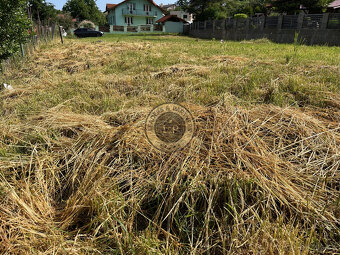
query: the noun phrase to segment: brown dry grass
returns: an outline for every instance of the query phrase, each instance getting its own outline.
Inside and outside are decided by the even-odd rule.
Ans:
[[[174,65],[170,62],[160,68],[143,62],[138,67],[139,73],[124,67],[128,62],[121,63],[123,43],[83,43],[70,41],[65,50],[47,49],[22,68],[28,72],[21,73],[13,69],[4,75],[15,80],[19,88],[12,92],[3,92],[0,96],[4,103],[0,125],[0,252],[10,254],[284,254],[337,253],[339,249],[340,154],[339,93],[330,90],[326,108],[308,104],[303,107],[253,104],[249,108],[237,100],[243,100],[228,92],[221,95],[206,94],[203,88],[196,87],[192,80],[211,79],[211,71],[225,65],[251,65],[244,56],[215,58],[217,64],[210,69],[204,61],[200,64],[191,62]],[[154,149],[147,141],[144,134],[144,122],[153,105],[171,98],[176,100],[180,96],[188,98],[181,103],[190,110],[195,120],[196,132],[191,144],[180,152],[165,154]],[[136,54],[147,47],[154,56],[160,53],[154,44],[147,43],[125,42],[126,47]],[[105,95],[118,101],[125,106],[115,110],[94,107],[96,100],[103,101]],[[60,93],[73,93],[73,90],[58,89],[72,79],[78,91],[70,97],[56,100]],[[209,102],[204,104],[189,96],[194,90],[209,97]],[[121,71],[113,75],[106,69],[108,65]],[[27,81],[31,89],[23,86]],[[89,63],[90,69],[83,68]],[[41,105],[35,106],[38,99]],[[241,77],[237,71],[236,79]]]

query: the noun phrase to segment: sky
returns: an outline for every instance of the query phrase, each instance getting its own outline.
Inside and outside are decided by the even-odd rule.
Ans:
[[[117,4],[118,3],[124,1],[122,0],[98,0],[96,1],[98,6],[101,11],[105,11],[105,7],[107,3]],[[45,2],[49,2],[55,5],[55,8],[61,10],[63,6],[66,2],[68,0],[48,0]],[[175,0],[155,0],[155,1],[158,5],[162,3],[165,4],[175,3],[177,1]]]

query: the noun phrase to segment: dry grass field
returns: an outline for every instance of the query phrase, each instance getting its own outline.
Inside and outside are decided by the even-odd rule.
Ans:
[[[141,35],[137,36],[107,35],[99,39],[66,39],[64,45],[56,42],[43,46],[27,59],[5,69],[0,76],[0,84],[4,82],[11,84],[14,90],[0,90],[0,254],[249,254],[340,254],[340,47],[275,44],[265,40],[222,43],[214,40],[204,40],[172,35]],[[144,135],[145,119],[153,107],[166,102],[177,102],[188,108],[193,115],[196,127],[194,138],[185,149],[171,154],[162,153],[151,146]]]

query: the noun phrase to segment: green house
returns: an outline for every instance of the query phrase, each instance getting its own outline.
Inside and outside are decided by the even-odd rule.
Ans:
[[[165,11],[160,7],[153,1],[145,0],[126,0],[118,4],[107,4],[106,7],[107,18],[109,25],[118,26],[128,26],[151,25],[156,21],[164,16]]]

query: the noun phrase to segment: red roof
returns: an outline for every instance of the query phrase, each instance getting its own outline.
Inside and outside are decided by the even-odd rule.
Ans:
[[[335,8],[333,9],[340,8],[340,0],[336,0],[332,2],[331,2],[328,7],[331,8]]]
[[[106,11],[112,10],[119,6],[120,5],[126,2],[131,1],[129,0],[125,0],[120,3],[118,4],[106,4]],[[163,13],[166,13],[166,11],[155,3],[153,0],[146,0],[148,1],[156,7],[160,9]]]
[[[181,22],[188,23],[187,21],[183,19],[178,17],[175,15],[167,15],[156,21],[156,23],[163,23],[167,21]]]
[[[106,11],[111,10],[109,9],[114,9],[115,8],[117,4],[106,4]]]

